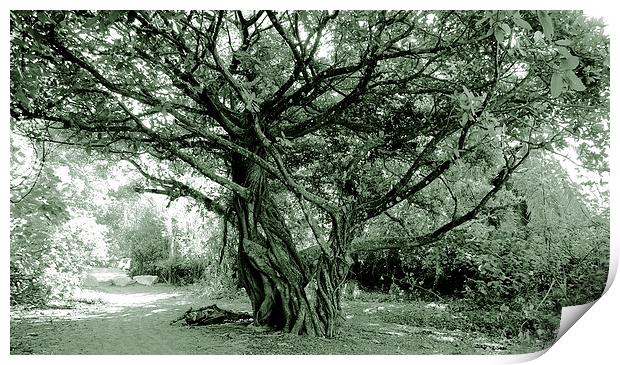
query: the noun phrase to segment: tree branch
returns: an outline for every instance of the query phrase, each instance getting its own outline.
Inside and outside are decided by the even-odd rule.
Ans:
[[[134,187],[135,192],[160,194],[170,196],[172,201],[181,196],[190,197],[203,204],[205,208],[221,216],[226,216],[226,208],[200,191],[184,183],[171,179],[166,179],[157,177],[149,173],[134,160],[127,158],[121,159],[133,165],[139,173],[150,181],[154,182],[160,186],[160,189],[154,188]]]

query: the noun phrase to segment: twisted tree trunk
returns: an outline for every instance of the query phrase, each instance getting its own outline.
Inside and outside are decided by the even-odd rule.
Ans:
[[[335,224],[330,240],[330,252],[323,252],[311,262],[300,257],[290,231],[270,192],[264,171],[258,166],[238,157],[232,164],[232,175],[235,182],[247,188],[250,193],[247,197],[235,196],[234,207],[237,217],[239,236],[239,265],[241,282],[251,300],[255,322],[260,325],[265,325],[296,334],[331,337],[335,333],[341,310],[340,306],[341,288],[351,263],[345,259],[345,244],[349,238],[345,224]]]

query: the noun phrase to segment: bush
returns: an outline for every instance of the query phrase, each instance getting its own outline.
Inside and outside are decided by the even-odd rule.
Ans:
[[[39,180],[30,193],[19,202],[11,204],[10,239],[10,305],[22,304],[40,306],[45,304],[51,299],[59,299],[72,295],[80,280],[80,275],[85,271],[87,262],[95,253],[96,243],[103,240],[103,233],[90,229],[95,226],[93,217],[76,219],[69,214],[66,204],[61,200],[63,195],[57,188],[59,180],[47,166],[42,172]],[[93,223],[89,225],[84,222]]]
[[[167,259],[169,254],[169,247],[165,233],[165,226],[161,219],[153,210],[146,209],[134,216],[133,222],[128,222],[119,230],[117,239],[121,241],[123,245],[129,248],[131,262],[130,273],[132,276],[139,275],[154,275],[155,269],[157,262]]]
[[[196,283],[204,279],[207,267],[207,262],[201,258],[175,258],[157,261],[153,266],[152,264],[151,274],[157,276],[168,283],[174,285],[186,285]]]
[[[24,266],[24,261],[20,260],[11,260],[10,267],[10,305],[23,304],[27,305],[40,306],[45,304],[50,294],[50,288],[45,284],[41,278],[42,276],[39,270],[29,272],[28,268]]]

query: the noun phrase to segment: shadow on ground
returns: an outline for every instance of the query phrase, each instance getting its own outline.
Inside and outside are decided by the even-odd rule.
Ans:
[[[389,354],[498,354],[532,352],[541,348],[524,348],[501,338],[490,339],[482,334],[406,325],[387,319],[406,313],[415,305],[422,315],[441,315],[438,308],[408,303],[384,303],[353,301],[343,303],[345,320],[340,334],[333,339],[300,337],[240,324],[229,324],[193,327],[170,323],[190,307],[196,308],[216,303],[221,308],[239,311],[250,311],[251,307],[247,299],[242,297],[214,300],[198,295],[187,288],[172,287],[164,284],[150,286],[132,285],[124,287],[107,286],[83,290],[80,296],[81,301],[70,306],[26,311],[12,308],[10,350],[11,354]]]
[[[217,338],[206,338],[200,330],[180,325],[170,325],[170,321],[178,317],[191,306],[197,307],[213,303],[191,293],[188,289],[176,288],[161,283],[150,287],[137,285],[122,287],[109,286],[83,290],[80,296],[80,303],[65,307],[24,311],[11,311],[11,354],[167,354],[212,353],[216,354],[239,353],[241,349],[231,347],[229,341],[217,341]],[[246,303],[230,303],[229,309],[237,310],[250,310]]]

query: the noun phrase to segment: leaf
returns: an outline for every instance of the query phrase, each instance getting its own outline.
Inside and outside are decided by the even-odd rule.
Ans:
[[[471,101],[474,97],[473,93],[465,86],[463,84],[463,90],[469,100]]]
[[[86,28],[90,28],[94,26],[98,21],[99,20],[95,17],[91,17],[84,23],[84,27]]]
[[[503,23],[499,23],[499,25],[506,35],[510,34],[511,32],[511,28],[507,24],[502,22]]]
[[[37,15],[37,19],[42,23],[45,23],[47,20],[47,16],[42,11],[38,11],[36,17]]]
[[[496,27],[494,31],[494,35],[498,43],[503,43],[504,41],[505,34],[503,30],[499,27]]]
[[[462,115],[460,122],[460,124],[463,128],[467,124],[469,117],[468,113],[466,112],[465,111]]]
[[[30,101],[21,90],[18,90],[15,95],[15,96],[23,105],[27,107],[30,105]]]
[[[114,10],[107,13],[106,23],[111,24],[118,20],[123,14],[125,12]]]
[[[521,18],[517,17],[513,17],[513,21],[515,24],[516,25],[528,31],[531,31],[532,29],[531,25],[526,21]]]
[[[549,41],[553,38],[554,30],[553,22],[551,18],[547,12],[543,11],[537,11],[537,13],[538,19],[543,29],[543,32],[545,36]]]
[[[562,46],[569,46],[573,43],[572,40],[564,39],[560,40],[558,40],[554,43],[557,45]]]
[[[576,68],[579,64],[579,58],[571,55],[572,56],[567,57],[563,57],[560,61],[560,67],[564,70],[572,70]]]
[[[579,78],[574,72],[569,70],[564,73],[564,75],[568,82],[571,89],[577,91],[585,91],[586,89],[585,85],[582,82]]]
[[[490,15],[490,12],[486,11],[485,10],[483,17],[479,20],[476,23],[476,27],[477,27],[483,24],[483,23],[492,19]]]
[[[539,32],[541,31],[536,31],[534,34],[534,41],[537,43],[541,42],[544,37],[543,33]]]
[[[571,54],[569,50],[565,47],[559,46],[561,47],[557,47],[557,50],[559,54],[565,57],[567,57],[571,56]]]
[[[556,72],[552,75],[551,82],[551,94],[553,98],[557,97],[561,94],[563,86],[563,78],[561,73]]]

